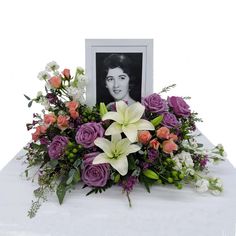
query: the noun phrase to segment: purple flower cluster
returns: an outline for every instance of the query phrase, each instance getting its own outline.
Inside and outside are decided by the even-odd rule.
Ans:
[[[148,161],[152,162],[151,163],[155,161],[157,159],[158,155],[158,151],[157,150],[153,148],[149,148],[148,151]]]
[[[84,165],[82,169],[82,175],[81,177],[83,182],[87,185],[91,187],[101,187],[105,186],[110,176],[110,168],[109,164],[95,164],[97,165],[92,164],[93,161],[95,157],[100,153],[96,152],[93,152],[95,153],[90,153],[85,155],[84,158]]]
[[[51,93],[47,93],[46,97],[49,103],[54,104],[56,104],[58,102],[58,98],[55,94]]]
[[[138,181],[136,176],[130,176],[128,177],[124,180],[122,181],[120,185],[122,186],[123,190],[127,192],[131,192],[132,191],[134,186],[137,182]]]
[[[82,125],[81,125],[76,134],[76,136],[75,138],[77,143],[83,145],[85,148],[89,148],[94,146],[94,142],[97,137],[103,137],[105,131],[100,123],[93,122],[89,122]]]
[[[168,107],[167,103],[164,99],[163,100],[159,94],[154,93],[144,98],[142,102],[146,109],[151,112],[159,114],[161,114],[167,111],[168,111]]]
[[[168,102],[169,106],[173,108],[174,113],[178,116],[187,117],[190,115],[190,108],[188,104],[186,103],[182,97],[172,96],[173,97],[168,97]]]
[[[48,148],[48,153],[50,158],[53,159],[59,159],[64,152],[69,140],[68,139],[67,137],[58,135],[54,137],[52,142],[51,143]]]
[[[163,114],[163,118],[162,123],[165,127],[170,128],[175,128],[179,126],[180,124],[176,117],[173,113],[167,112]]]

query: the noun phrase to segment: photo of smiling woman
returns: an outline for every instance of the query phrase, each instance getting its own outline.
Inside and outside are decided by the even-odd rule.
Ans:
[[[115,102],[121,100],[125,101],[129,105],[130,105],[137,101],[141,101],[142,63],[142,53],[96,53],[96,81],[97,103],[103,102],[109,106]]]

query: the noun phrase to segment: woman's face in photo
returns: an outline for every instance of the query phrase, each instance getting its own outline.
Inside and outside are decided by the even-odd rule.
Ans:
[[[117,67],[116,68],[110,69],[108,71],[106,78],[106,86],[108,89],[112,97],[116,100],[121,100],[125,98],[129,91],[129,82],[130,78],[129,77],[121,68]]]

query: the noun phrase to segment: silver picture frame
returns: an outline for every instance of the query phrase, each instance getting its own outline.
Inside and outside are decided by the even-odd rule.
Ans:
[[[86,95],[86,105],[92,106],[101,101],[106,103],[107,100],[103,101],[103,92],[105,97],[105,90],[100,87],[104,78],[100,78],[98,71],[99,71],[102,63],[99,58],[103,58],[107,55],[116,54],[128,56],[133,58],[134,61],[136,61],[136,73],[140,73],[139,80],[136,81],[134,90],[139,95],[139,101],[143,97],[153,93],[153,39],[86,39],[85,42],[85,59],[85,72],[87,76],[89,81],[87,86]]]

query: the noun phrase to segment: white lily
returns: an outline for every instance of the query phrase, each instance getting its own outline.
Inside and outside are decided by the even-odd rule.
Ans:
[[[138,130],[153,130],[155,129],[151,122],[141,118],[144,112],[145,108],[145,107],[138,102],[135,103],[129,106],[123,101],[118,101],[120,102],[116,102],[116,108],[117,112],[109,112],[105,114],[102,118],[103,121],[108,119],[113,120],[115,121],[108,128],[105,133],[105,135],[112,135],[119,134],[123,132],[132,143],[136,141],[137,137]]]
[[[131,153],[133,153],[139,151],[141,147],[135,144],[131,144],[131,143],[128,138],[122,139],[120,134],[117,135],[112,135],[112,140],[110,141],[104,138],[97,138],[94,142],[96,146],[97,146],[105,152],[103,153],[102,153],[95,157],[93,161],[93,164],[99,164],[108,163],[115,169],[123,176],[127,174],[128,170],[128,163],[127,156]]]

